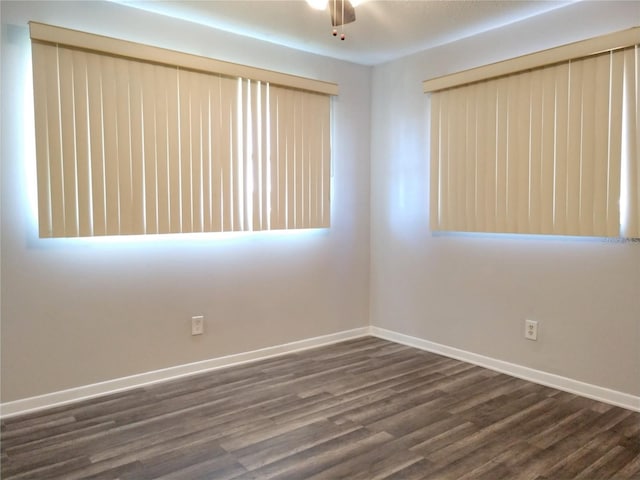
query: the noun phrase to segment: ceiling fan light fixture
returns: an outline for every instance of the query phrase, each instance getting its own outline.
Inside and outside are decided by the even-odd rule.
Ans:
[[[327,6],[328,2],[328,0],[306,0],[309,5],[314,9],[319,10],[325,10]]]
[[[337,27],[341,27],[340,40],[345,40],[346,36],[344,32],[344,25],[354,22],[356,18],[354,6],[365,2],[367,0],[306,0],[309,6],[318,10],[326,10],[328,6],[333,28],[332,33],[334,37],[338,37],[338,31]]]

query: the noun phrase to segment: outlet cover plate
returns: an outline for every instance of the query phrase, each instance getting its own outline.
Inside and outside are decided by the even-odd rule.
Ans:
[[[204,333],[204,317],[202,316],[193,316],[191,320],[191,334],[194,335],[200,335]]]
[[[525,320],[525,337],[526,339],[535,341],[537,340],[538,328],[538,322],[534,320],[527,320],[529,319]]]

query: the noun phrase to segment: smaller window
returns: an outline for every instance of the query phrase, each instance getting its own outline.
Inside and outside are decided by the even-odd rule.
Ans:
[[[640,181],[638,153],[638,100],[637,95],[638,45],[618,49],[620,34],[610,36],[616,47],[605,52],[543,65],[535,63],[579,50],[578,44],[517,59],[425,82],[425,92],[437,87],[431,94],[431,225],[433,230],[617,237],[640,237]],[[525,59],[533,65],[532,70],[509,72],[511,63],[522,69]],[[623,37],[637,41],[638,28],[623,32]],[[491,78],[478,78],[486,72]]]

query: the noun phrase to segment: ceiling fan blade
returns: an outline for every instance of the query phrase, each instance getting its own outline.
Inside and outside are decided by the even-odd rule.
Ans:
[[[354,22],[356,18],[355,13],[355,9],[349,0],[329,0],[332,27],[333,26],[335,27]]]

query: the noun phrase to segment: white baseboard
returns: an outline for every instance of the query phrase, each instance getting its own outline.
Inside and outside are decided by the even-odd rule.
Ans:
[[[240,364],[256,361],[370,335],[477,365],[529,381],[632,410],[640,412],[640,397],[586,383],[561,376],[503,361],[374,326],[349,330],[275,346],[139,374],[0,404],[0,418],[6,418],[122,391]]]
[[[369,326],[354,329],[261,349],[177,366],[97,383],[4,403],[0,404],[0,418],[6,418],[96,397],[157,383],[240,364],[269,358],[369,335]]]
[[[640,411],[640,397],[553,374],[485,356],[419,338],[372,326],[368,328],[371,335],[380,338],[420,349],[470,363],[526,380],[557,389],[624,408],[635,411]]]

